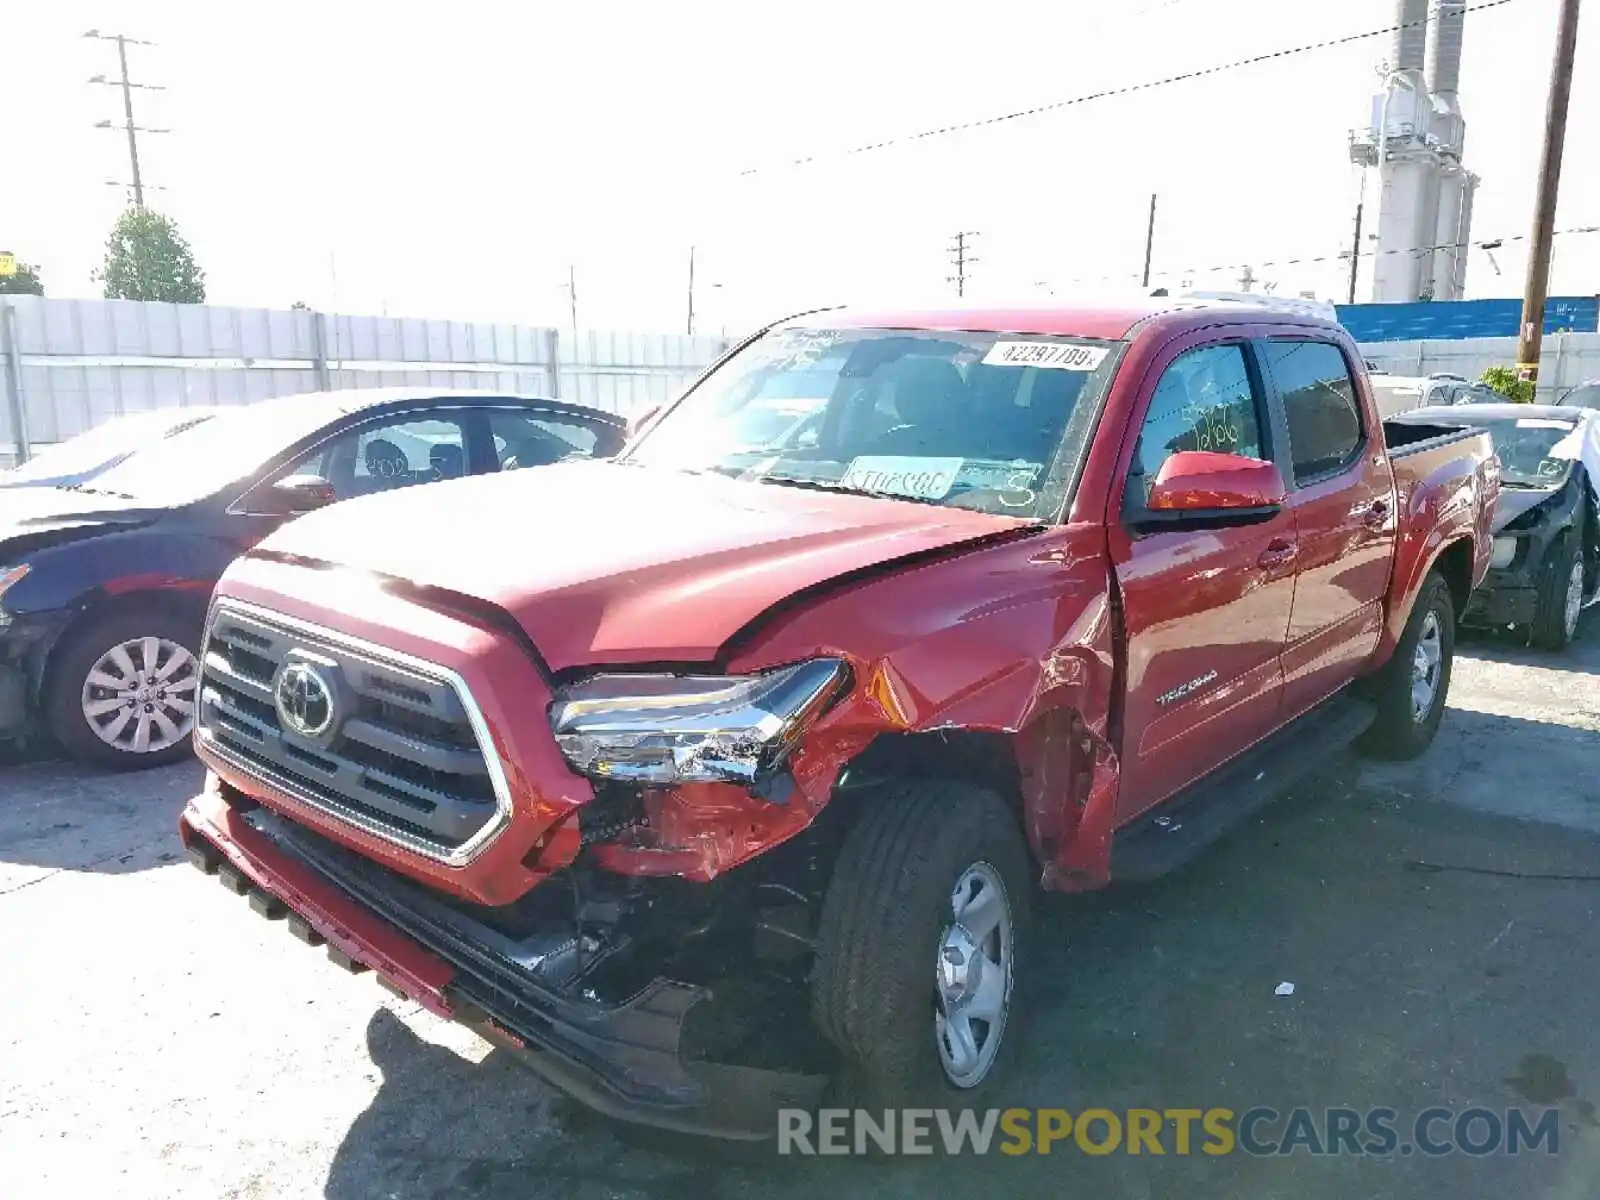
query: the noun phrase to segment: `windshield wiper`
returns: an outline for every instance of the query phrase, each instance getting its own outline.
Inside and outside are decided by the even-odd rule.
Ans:
[[[941,506],[941,501],[937,499],[871,491],[867,489],[848,487],[837,483],[780,475],[762,475],[753,477],[756,482],[813,490],[874,497],[928,505]]]

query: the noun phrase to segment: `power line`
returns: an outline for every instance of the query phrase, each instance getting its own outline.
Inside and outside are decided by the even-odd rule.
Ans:
[[[1019,111],[952,124],[838,151],[812,155],[777,164],[773,167],[751,167],[740,172],[741,177],[759,174],[776,167],[803,167],[825,158],[854,156],[897,146],[1027,118],[1104,99],[1127,95],[1199,79],[1276,60],[1351,44],[1387,35],[1406,28],[1426,25],[1434,18],[1426,18],[1281,49],[1157,79],[1105,89]],[[1513,0],[1482,0],[1461,10],[1462,15],[1507,5]]]
[[[138,126],[135,121],[132,96],[133,90],[165,90],[159,86],[132,82],[128,73],[127,45],[149,46],[154,44],[120,34],[107,34],[93,28],[84,34],[85,38],[116,42],[120,73],[117,79],[108,79],[104,74],[91,77],[89,83],[120,87],[123,103],[124,121],[119,127],[108,118],[97,123],[97,128],[124,130],[127,138],[132,176],[131,188],[135,208],[144,208],[144,189],[138,153],[137,133],[166,133],[171,131]]]
[[[958,297],[964,296],[970,265],[978,260],[970,254],[970,239],[979,235],[974,231],[962,231],[954,235],[949,252],[957,274],[947,277],[947,282],[955,283]]]
[[[1154,272],[1157,277],[1190,276],[1241,270],[1246,268],[1259,269],[1341,262],[1350,259],[1350,250],[1335,253],[1250,263],[1236,262],[1203,267],[1188,267]],[[1396,254],[1420,255],[1440,250],[1457,248],[1457,242],[1422,247],[1360,252],[1358,258],[1374,258]],[[1140,278],[1139,272],[1125,272],[1088,277],[1077,277],[1053,282],[1053,286],[1075,283],[1095,283]],[[1498,247],[1503,243],[1529,240],[1527,233],[1499,238],[1490,238],[1471,243],[1479,248]],[[1570,236],[1600,233],[1600,223],[1555,231],[1554,236]]]

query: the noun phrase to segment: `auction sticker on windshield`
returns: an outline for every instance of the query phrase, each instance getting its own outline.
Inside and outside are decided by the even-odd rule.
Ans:
[[[1108,354],[1108,348],[1053,342],[996,341],[981,361],[986,365],[1023,366],[1087,372],[1096,369]]]
[[[850,463],[839,482],[840,486],[850,489],[919,499],[936,500],[944,498],[954,485],[964,462],[960,457],[941,458],[894,456],[859,456]]]

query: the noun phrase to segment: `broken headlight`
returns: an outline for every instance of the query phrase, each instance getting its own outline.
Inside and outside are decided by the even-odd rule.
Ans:
[[[714,781],[755,782],[780,764],[809,725],[828,708],[847,686],[849,669],[841,659],[821,658],[750,676],[677,676],[662,674],[600,674],[558,691],[550,708],[551,725],[561,751],[573,769],[587,776],[655,786]]]
[[[14,566],[6,566],[0,565],[0,598],[15,585],[20,582],[32,570],[26,563]],[[2,605],[0,605],[0,627],[10,624],[11,618]]]

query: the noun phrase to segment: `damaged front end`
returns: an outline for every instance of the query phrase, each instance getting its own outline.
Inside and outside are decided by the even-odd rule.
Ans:
[[[375,968],[388,986],[465,1025],[515,1055],[556,1088],[613,1117],[678,1131],[739,1139],[770,1138],[780,1108],[816,1106],[833,1068],[832,1052],[811,1029],[804,976],[813,947],[804,838],[752,872],[737,872],[708,886],[671,878],[624,877],[591,867],[586,854],[515,904],[491,908],[452,899],[418,885],[221,785],[191,805],[181,828],[193,862],[251,900],[263,916],[284,916],[305,941],[330,941],[330,955],[351,969]],[[627,805],[599,803],[585,814],[585,837],[608,842],[628,823]]]

